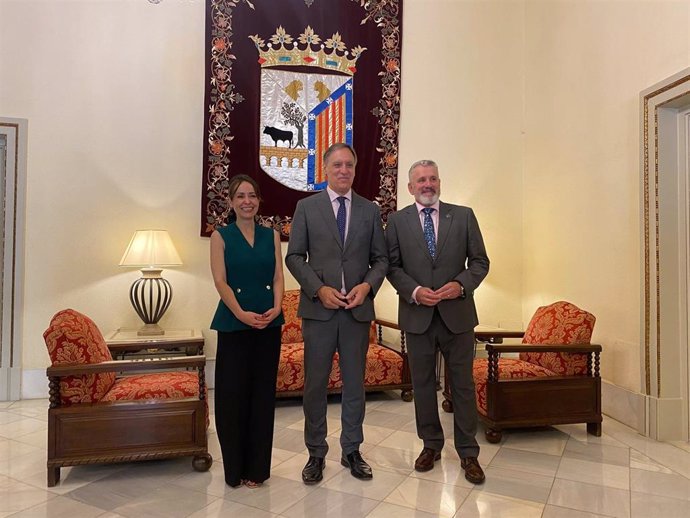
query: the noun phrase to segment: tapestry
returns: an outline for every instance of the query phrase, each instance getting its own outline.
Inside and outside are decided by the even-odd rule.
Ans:
[[[259,183],[263,200],[260,210],[259,222],[277,229],[283,238],[288,238],[293,211],[299,200],[326,187],[322,161],[323,152],[334,142],[345,142],[353,146],[358,156],[353,190],[380,205],[383,221],[396,207],[401,66],[402,0],[206,0],[206,76],[201,231],[201,236],[209,236],[216,227],[227,223],[230,210],[227,189],[230,178],[237,174],[247,174]]]

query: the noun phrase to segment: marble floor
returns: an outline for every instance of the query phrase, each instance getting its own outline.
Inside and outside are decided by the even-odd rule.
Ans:
[[[209,473],[193,472],[189,459],[110,465],[63,468],[61,484],[54,488],[46,488],[47,400],[0,402],[0,518],[39,517],[257,517],[448,517],[571,518],[604,517],[666,518],[690,516],[690,449],[687,443],[661,443],[644,438],[631,429],[611,419],[605,419],[602,438],[587,436],[584,425],[571,425],[539,430],[507,432],[500,446],[486,443],[480,428],[481,462],[488,478],[483,486],[473,486],[465,480],[449,437],[441,460],[431,472],[417,473],[411,467],[422,446],[415,432],[413,404],[402,402],[396,392],[368,395],[363,454],[374,470],[373,481],[357,481],[339,463],[339,399],[334,396],[329,405],[330,446],[324,478],[320,485],[306,487],[299,477],[307,458],[302,435],[303,419],[300,400],[280,401],[276,410],[272,476],[261,489],[231,488],[224,484],[221,455],[213,425],[208,438],[214,463]],[[449,436],[452,432],[452,416],[442,412],[442,422]]]

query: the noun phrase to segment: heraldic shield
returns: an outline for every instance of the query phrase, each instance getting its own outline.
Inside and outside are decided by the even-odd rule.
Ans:
[[[263,171],[286,187],[300,191],[322,190],[327,185],[322,162],[323,153],[334,143],[343,142],[351,145],[353,141],[353,95],[355,63],[365,49],[358,46],[348,52],[338,32],[321,44],[321,38],[308,26],[295,40],[280,26],[268,44],[257,35],[250,36],[258,51],[261,70],[260,124],[259,129],[259,162]],[[300,66],[300,72],[289,70],[290,66]],[[301,72],[305,67],[309,67],[310,73]]]

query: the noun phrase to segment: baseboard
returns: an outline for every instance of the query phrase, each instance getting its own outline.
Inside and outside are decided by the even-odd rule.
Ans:
[[[215,385],[215,368],[216,362],[215,358],[207,358],[205,371],[207,388],[209,389],[213,389]]]
[[[32,370],[22,370],[20,399],[46,399],[49,397],[48,386],[48,381],[45,369],[36,369]],[[207,358],[206,369],[206,381],[208,389],[213,389],[215,381],[215,358]]]
[[[28,369],[22,371],[21,393],[21,399],[47,399],[49,394],[48,385],[48,380],[45,369]]]
[[[646,426],[646,406],[645,395],[634,392],[606,381],[602,379],[602,412],[616,420],[636,430],[641,434],[645,434]]]
[[[646,435],[658,441],[688,441],[687,431],[684,428],[685,413],[684,408],[686,401],[681,398],[660,398],[647,396],[646,400],[649,419],[649,427]]]
[[[21,398],[21,369],[14,367],[0,367],[0,401],[13,401]]]

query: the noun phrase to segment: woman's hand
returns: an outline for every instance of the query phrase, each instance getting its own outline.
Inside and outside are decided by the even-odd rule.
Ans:
[[[269,325],[281,312],[281,307],[273,307],[265,312],[261,315],[258,316],[262,325],[259,326],[258,329],[262,329]]]
[[[264,323],[264,319],[262,315],[253,312],[245,311],[241,311],[236,317],[243,323],[252,328],[259,329],[266,327],[267,323]]]

